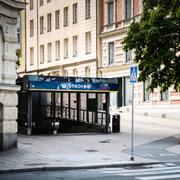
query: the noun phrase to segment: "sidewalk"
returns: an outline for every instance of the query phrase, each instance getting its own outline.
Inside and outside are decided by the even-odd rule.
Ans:
[[[130,114],[122,114],[121,123],[121,133],[103,134],[66,134],[50,135],[30,136],[18,135],[18,148],[4,152],[0,152],[0,173],[38,170],[59,169],[67,169],[104,167],[107,166],[122,166],[134,164],[153,163],[159,162],[155,159],[151,159],[147,156],[142,157],[136,156],[134,162],[130,161],[130,155],[122,152],[123,151],[130,148],[131,142],[131,136],[130,131],[131,127]],[[135,116],[135,125],[134,146],[136,151],[136,146],[140,146],[166,137],[173,136],[180,140],[180,121],[140,116]],[[179,159],[180,161],[180,144],[171,145],[171,146],[166,149],[168,152],[178,154]]]

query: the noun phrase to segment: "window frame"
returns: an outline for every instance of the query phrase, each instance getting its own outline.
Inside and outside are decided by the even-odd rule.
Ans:
[[[147,89],[150,84],[150,79],[149,78],[144,81],[143,82],[143,101],[145,102],[150,101],[150,91],[151,90]]]
[[[169,90],[167,90],[165,91],[160,93],[160,97],[161,101],[168,101],[169,99]]]
[[[123,1],[125,2],[124,9],[124,15],[125,19],[128,19],[132,17],[132,7],[133,5],[132,0],[126,0]],[[130,3],[129,9],[128,7],[128,3],[127,2],[129,1]]]
[[[44,64],[45,57],[45,53],[44,44],[41,44],[40,47],[40,64]]]
[[[49,13],[47,15],[47,32],[51,32],[52,30],[52,15],[53,14]]]
[[[30,37],[33,37],[34,35],[34,19],[31,19],[30,22]]]
[[[48,62],[52,62],[52,43],[50,41],[47,45],[47,60]]]
[[[41,16],[40,19],[40,34],[44,34],[44,16]]]
[[[65,7],[64,8],[64,27],[68,26],[69,24],[69,7],[67,6]]]
[[[74,36],[73,37],[73,57],[77,57],[77,52],[78,40],[78,36],[76,35]]]
[[[39,6],[43,6],[44,4],[44,0],[40,0],[39,2]]]
[[[74,3],[73,6],[73,24],[79,23],[78,22],[78,3]]]
[[[132,50],[127,51],[129,52],[125,52],[125,63],[131,63],[132,61]],[[130,58],[129,59],[129,57],[130,57]]]
[[[69,41],[68,43],[68,38],[65,38],[64,41],[64,59],[68,59],[69,52],[68,51]]]
[[[86,0],[85,3],[85,19],[90,19],[91,17],[91,0]]]
[[[55,58],[56,61],[60,60],[60,40],[56,40],[58,41],[55,41],[55,52],[56,60]]]
[[[30,47],[30,52],[29,50],[30,54],[30,66],[33,66],[34,64],[34,47]]]
[[[56,10],[55,13],[55,29],[60,29],[60,10]]]
[[[91,44],[92,42],[91,37],[92,39],[91,31],[89,31],[85,33],[85,42],[86,40],[85,45],[85,50],[86,54],[91,54]]]
[[[107,21],[108,25],[112,25],[114,22],[115,20],[115,16],[114,18],[115,14],[114,5],[114,1],[112,0],[113,1],[108,1],[107,4]],[[111,13],[110,8],[111,6],[110,5],[112,4],[112,10],[113,14],[112,12],[112,16],[110,19]],[[111,21],[111,19],[112,19],[112,20]]]
[[[34,0],[30,0],[29,3],[29,9],[32,10],[34,9]]]
[[[109,42],[108,45],[108,63],[109,65],[114,63],[115,61],[115,43],[113,42]],[[111,54],[112,54],[112,55],[111,56]]]

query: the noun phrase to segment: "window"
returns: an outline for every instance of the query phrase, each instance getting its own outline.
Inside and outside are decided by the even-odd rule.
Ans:
[[[108,5],[108,17],[107,15],[108,19],[108,24],[112,24],[114,21],[114,3],[115,2],[112,1],[108,2],[107,7]]]
[[[77,23],[77,3],[76,3],[74,4],[73,5],[73,24]]]
[[[42,15],[40,18],[40,34],[43,34],[44,32],[44,17]]]
[[[131,0],[125,0],[125,19],[130,18],[131,18],[132,14],[131,13],[131,6],[132,8]]]
[[[65,59],[68,58],[68,38],[64,39],[64,57]]]
[[[169,91],[168,90],[164,92],[161,92],[161,101],[168,100],[169,98]]]
[[[34,63],[34,48],[32,46],[30,49],[30,65],[32,66]]]
[[[59,60],[60,58],[60,41],[56,41],[55,44],[56,56],[56,60]]]
[[[132,50],[127,51],[129,52],[125,52],[125,63],[133,62],[132,61]]]
[[[55,28],[58,29],[60,28],[60,10],[56,10],[55,13]]]
[[[38,5],[43,6],[43,2],[44,4],[43,0],[40,0],[40,4]]]
[[[144,81],[143,84],[143,97],[144,95],[143,100],[145,101],[149,101],[150,99],[150,91],[151,90],[147,89],[150,84],[150,79],[148,79]]]
[[[90,9],[91,7],[90,6],[91,0],[86,0],[85,5],[85,15],[86,19],[89,19],[91,15],[90,13]]]
[[[34,7],[34,2],[33,1],[35,0],[30,0],[30,9],[31,11]]]
[[[68,76],[68,71],[66,70],[64,70],[63,73],[64,76]]]
[[[78,76],[78,72],[77,69],[74,69],[73,72],[73,76]]]
[[[91,52],[91,32],[86,32],[85,36],[86,44],[86,54],[90,54]]]
[[[76,57],[77,55],[77,36],[73,36],[73,57]]]
[[[47,31],[50,32],[51,30],[51,13],[47,15]]]
[[[52,44],[50,43],[48,43],[48,47],[46,48],[48,48],[48,52],[47,53],[48,57],[47,58],[48,62],[51,62],[52,58],[51,60],[52,56],[51,58],[52,52]]]
[[[68,7],[65,7],[64,10],[64,26],[68,26]]]
[[[34,36],[34,20],[30,20],[30,37]]]
[[[114,63],[114,42],[110,42],[109,44],[108,42],[108,63],[110,64]]]
[[[43,64],[44,62],[44,45],[40,45],[40,64]]]
[[[90,77],[90,69],[88,65],[86,68],[85,66],[85,75],[86,77]]]

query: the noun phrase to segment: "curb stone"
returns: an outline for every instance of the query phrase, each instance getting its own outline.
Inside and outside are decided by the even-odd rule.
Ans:
[[[26,168],[12,169],[0,170],[0,174],[13,173],[31,172],[40,171],[51,171],[62,170],[60,171],[66,170],[70,170],[87,169],[96,169],[101,168],[118,167],[135,166],[140,166],[149,165],[165,163],[166,162],[141,162],[135,163],[137,162],[132,162],[130,163],[126,163],[104,164],[87,165],[68,166],[46,166],[36,167]]]

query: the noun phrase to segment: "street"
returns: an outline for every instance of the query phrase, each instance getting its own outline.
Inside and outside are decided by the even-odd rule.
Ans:
[[[19,173],[5,174],[0,174],[0,179],[3,180],[12,180],[10,179],[17,180],[50,180],[92,180],[116,180],[120,179],[125,180],[152,180],[179,179],[180,177],[180,163],[165,163],[161,164],[156,164],[140,166],[115,167],[108,168],[90,169],[69,170],[49,171],[24,172]]]

